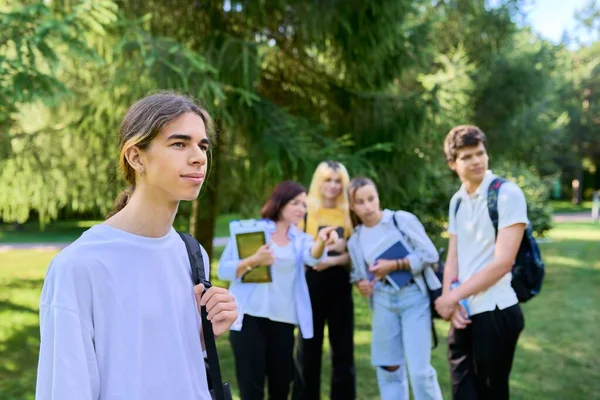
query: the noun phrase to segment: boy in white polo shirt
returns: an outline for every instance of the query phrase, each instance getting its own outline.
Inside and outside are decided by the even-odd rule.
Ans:
[[[448,339],[453,398],[458,399],[480,400],[509,399],[509,377],[518,338],[524,327],[524,321],[517,297],[511,285],[511,271],[528,221],[525,196],[516,184],[508,181],[501,186],[498,193],[498,229],[497,236],[488,211],[487,197],[490,184],[497,176],[488,170],[488,157],[485,144],[485,135],[478,127],[464,125],[453,128],[445,139],[444,150],[450,168],[457,173],[463,184],[450,202],[449,223],[450,242],[443,282],[443,294],[436,301],[436,309],[442,317],[453,322]],[[467,310],[458,302],[467,298]],[[450,289],[457,280],[458,287]]]

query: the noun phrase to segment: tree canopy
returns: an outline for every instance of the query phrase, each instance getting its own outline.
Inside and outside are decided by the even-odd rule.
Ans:
[[[367,175],[377,179],[384,207],[410,209],[433,230],[442,228],[448,213],[448,201],[458,183],[444,161],[442,139],[454,124],[477,123],[487,133],[492,167],[526,165],[510,175],[540,182],[560,175],[565,183],[588,172],[600,177],[599,90],[598,40],[575,47],[547,42],[518,21],[522,12],[522,0],[504,0],[491,5],[484,0],[394,1],[355,0],[349,4],[296,0],[187,2],[61,0],[41,3],[8,1],[0,10],[0,220],[22,222],[33,216],[45,222],[67,215],[105,216],[122,184],[115,170],[118,125],[128,106],[143,95],[159,89],[176,89],[203,100],[217,122],[217,144],[213,150],[211,174],[199,201],[182,207],[181,214],[191,220],[192,229],[205,245],[211,242],[215,216],[222,211],[254,216],[274,184],[283,179],[296,179],[308,184],[315,165],[323,159],[333,158],[345,163],[352,175]],[[580,14],[580,28],[598,32],[599,5],[592,1]],[[530,200],[538,205],[549,197],[543,183]],[[550,226],[540,219],[540,233]]]

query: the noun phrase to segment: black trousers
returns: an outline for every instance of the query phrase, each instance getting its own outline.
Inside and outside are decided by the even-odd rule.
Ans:
[[[242,331],[230,331],[230,341],[233,349],[237,379],[242,400],[262,400],[264,396],[265,377],[267,378],[268,386],[268,398],[272,400],[284,400],[288,398],[291,383],[294,377],[293,349],[294,345],[294,325],[286,323],[272,321],[266,318],[244,315]]]
[[[451,375],[453,399],[460,400],[502,400],[509,399],[509,378],[517,342],[519,336],[524,327],[524,320],[519,304],[502,310],[496,309],[492,311],[480,313],[471,317],[471,323],[465,329],[459,330],[451,327],[448,339],[449,346],[448,353]]]
[[[345,267],[336,266],[320,272],[309,269],[305,272],[309,289],[313,314],[314,337],[310,339],[303,339],[299,336],[296,363],[297,368],[294,382],[293,399],[319,400],[320,394],[322,350],[323,344],[325,322],[328,326],[332,362],[332,372],[330,394],[330,400],[352,400],[356,398],[355,387],[355,371],[353,350],[354,316],[353,311],[352,286],[349,281],[349,272]]]

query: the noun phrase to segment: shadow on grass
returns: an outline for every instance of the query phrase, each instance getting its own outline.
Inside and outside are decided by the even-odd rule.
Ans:
[[[14,279],[2,284],[2,287],[10,289],[18,289],[16,290],[25,289],[35,289],[40,291],[43,285],[44,279]]]
[[[7,311],[22,312],[27,313],[38,314],[38,310],[28,307],[13,303],[13,302],[5,300],[0,300],[0,313]]]
[[[540,347],[532,348],[527,342],[526,337],[522,336],[519,341],[511,374],[511,398],[517,399],[560,399],[579,400],[598,399],[600,391],[600,373],[596,350],[584,354],[580,354],[569,346],[559,346],[551,340],[545,341],[540,341]],[[539,382],[544,384],[532,385],[530,382]]]
[[[27,325],[16,331],[6,340],[0,346],[0,399],[5,400],[14,400],[33,399],[33,394],[35,390],[35,383],[37,368],[37,362],[39,350],[39,326],[37,325]]]
[[[566,239],[562,237],[550,237],[551,242],[541,244],[542,257],[549,252],[551,247],[555,246],[561,249],[571,249],[575,252],[582,247],[586,247],[595,246],[599,244],[599,240],[595,238],[586,238]]]

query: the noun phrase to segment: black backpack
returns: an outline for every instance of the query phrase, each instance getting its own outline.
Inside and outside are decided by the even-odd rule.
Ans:
[[[540,292],[545,272],[545,266],[542,260],[540,250],[536,240],[533,235],[531,224],[526,227],[512,270],[512,286],[520,303],[525,303]],[[501,185],[507,181],[502,178],[496,178],[489,184],[487,202],[488,212],[493,224],[496,237],[498,233],[498,223],[499,219],[498,206],[498,195]],[[458,198],[455,208],[455,219],[461,203],[461,198]]]
[[[211,322],[208,321],[206,307],[202,306],[201,311],[202,328],[207,355],[205,362],[210,393],[213,400],[232,400],[232,394],[228,383],[223,383],[222,380],[217,350]],[[178,232],[185,244],[191,268],[192,278],[194,285],[203,284],[206,291],[212,286],[210,282],[205,279],[205,272],[201,246],[197,240],[189,234]]]

